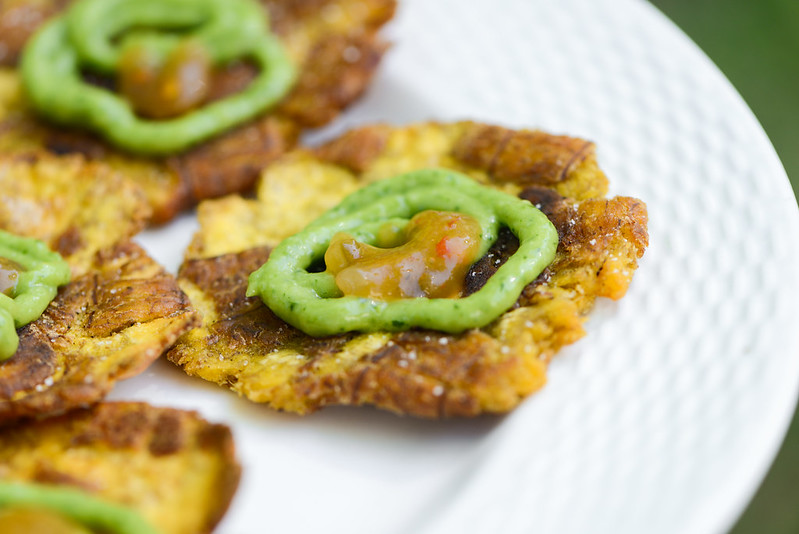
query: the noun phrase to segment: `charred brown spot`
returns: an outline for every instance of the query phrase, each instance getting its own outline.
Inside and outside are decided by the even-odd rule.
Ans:
[[[217,447],[221,444],[232,443],[232,435],[230,430],[227,426],[220,424],[212,424],[202,427],[197,437],[197,442],[201,448],[213,448]]]
[[[162,456],[176,453],[184,447],[186,442],[186,437],[180,414],[173,412],[165,412],[160,414],[156,418],[148,448],[150,452],[155,456]]]
[[[479,371],[479,363],[487,350],[487,344],[494,342],[491,338],[481,333],[470,331],[458,336],[453,336],[433,331],[407,331],[398,335],[395,341],[407,354],[415,351],[418,368],[423,374],[435,377],[449,383],[458,383],[471,374]],[[441,342],[446,339],[446,343]]]
[[[218,101],[242,91],[257,77],[259,72],[257,66],[250,62],[246,61],[234,61],[216,69],[213,73],[213,77],[210,84],[208,99],[209,102]]]
[[[593,154],[595,148],[593,143],[573,137],[552,135],[541,131],[511,130],[496,126],[484,125],[473,125],[454,146],[453,155],[464,163],[488,172],[494,179],[504,182],[513,182],[522,185],[538,184],[547,185],[563,181],[578,164]]]
[[[497,239],[486,254],[474,264],[471,267],[467,273],[464,288],[464,296],[470,295],[480,290],[491,276],[518,250],[519,242],[515,235],[508,228],[501,228]]]
[[[85,327],[88,335],[106,337],[123,330],[135,324],[148,322],[158,318],[170,317],[187,309],[190,305],[186,296],[179,288],[174,278],[162,270],[142,276],[142,267],[150,263],[150,259],[140,255],[132,255],[115,269],[108,269],[91,277],[91,284],[92,302],[96,309],[88,315]],[[112,253],[110,259],[116,254]]]
[[[541,210],[555,227],[559,236],[559,240],[563,240],[565,235],[575,226],[576,222],[575,216],[576,212],[575,203],[569,201],[551,189],[539,186],[531,186],[523,190],[519,195],[520,198],[530,201],[536,207]]]
[[[332,3],[333,0],[260,0],[260,2],[267,10],[269,17],[272,30],[281,35],[285,35],[292,29],[298,25],[318,14],[321,9]]]
[[[19,330],[20,346],[16,353],[9,359],[0,364],[0,399],[9,400],[20,391],[34,390],[37,385],[43,384],[46,379],[55,373],[57,366],[57,357],[45,334],[33,325],[28,325]],[[0,407],[0,417],[3,411]]]
[[[299,331],[288,325],[274,314],[258,300],[255,304],[255,309],[242,313],[228,316],[213,324],[210,329],[211,339],[219,339],[227,350],[255,349],[268,352],[293,340],[302,335]]]
[[[374,404],[399,413],[411,413],[424,417],[474,416],[481,411],[479,403],[475,397],[466,393],[469,384],[478,383],[490,372],[490,366],[481,363],[493,342],[489,337],[481,333],[469,333],[459,336],[452,336],[433,331],[415,330],[396,334],[392,343],[383,347],[348,370],[347,398],[339,397],[334,402],[344,404]]]
[[[236,254],[229,254],[207,259],[189,260],[182,265],[179,272],[180,277],[189,281],[204,291],[213,295],[217,311],[222,318],[229,318],[249,312],[263,305],[258,298],[247,298],[245,294],[248,281],[249,274],[257,269],[267,261],[271,249],[267,247],[259,247]]]
[[[91,446],[99,443],[106,444],[113,449],[134,448],[140,448],[147,440],[150,422],[143,410],[134,410],[118,413],[112,410],[95,409],[93,419],[89,420],[72,439],[72,444],[76,446]]]
[[[294,88],[279,107],[279,112],[286,115],[304,127],[318,127],[330,121],[346,107],[361,96],[370,81],[387,46],[373,34],[347,36],[333,35],[319,41],[311,51]]]
[[[354,338],[356,334],[352,333],[346,333],[346,334],[317,338],[303,335],[300,339],[297,350],[301,352],[313,360],[335,354],[341,351],[347,342]]]
[[[45,149],[54,154],[59,155],[80,154],[89,159],[99,160],[108,156],[108,148],[100,139],[90,134],[71,130],[49,129],[45,139]]]
[[[549,217],[556,212],[565,200],[561,195],[554,190],[546,187],[538,186],[532,186],[524,189],[519,195],[519,197],[530,202],[530,203]]]
[[[202,199],[216,197],[235,191],[245,191],[251,189],[263,168],[294,145],[299,131],[294,124],[268,116],[242,126],[197,147],[184,154],[169,158],[166,163],[179,177],[184,186],[182,190],[186,196],[182,207],[187,207]]]
[[[483,170],[491,174],[494,170],[498,158],[516,131],[496,126],[482,125],[472,125],[453,147],[453,155],[458,159],[470,165]]]
[[[54,485],[69,486],[79,488],[91,492],[95,492],[99,489],[97,485],[92,483],[73,474],[58,470],[53,467],[48,463],[44,462],[36,466],[32,476],[32,480],[39,483]]]
[[[639,200],[628,197],[616,197],[611,199],[589,199],[570,209],[571,219],[566,223],[567,228],[562,239],[562,247],[572,252],[579,250],[603,250],[605,244],[614,239],[622,239],[639,251],[639,258],[648,244],[648,234],[646,230],[647,215],[645,205]]]
[[[317,148],[313,153],[320,159],[345,167],[354,172],[364,172],[383,151],[391,131],[389,127],[380,125],[374,125],[352,130],[333,140]]]
[[[80,228],[74,225],[72,225],[64,231],[61,235],[56,238],[54,245],[54,250],[63,256],[68,256],[73,254],[84,248],[85,244]]]
[[[328,9],[335,10],[340,2],[333,0],[261,0],[262,4],[267,8],[272,30],[281,36],[286,36],[308,22],[316,19]],[[396,6],[395,0],[363,0],[360,4],[364,18],[361,31],[374,31],[387,22],[393,17]]]
[[[171,276],[164,274],[151,278],[105,282],[96,278],[95,287],[96,303],[101,311],[90,314],[86,326],[87,331],[90,335],[106,337],[138,323],[146,322],[163,317],[169,317],[178,312],[186,309],[189,305],[188,299],[179,289]]]

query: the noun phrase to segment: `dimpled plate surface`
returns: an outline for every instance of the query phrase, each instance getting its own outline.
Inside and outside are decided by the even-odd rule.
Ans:
[[[660,13],[641,0],[474,0],[404,1],[390,31],[395,44],[366,98],[330,128],[311,137],[312,142],[368,121],[476,120],[580,136],[597,142],[599,161],[611,180],[611,193],[637,196],[649,204],[650,244],[626,298],[616,303],[600,301],[587,325],[588,335],[553,360],[547,386],[506,417],[437,422],[406,419],[368,409],[334,408],[301,418],[249,403],[213,385],[189,378],[165,361],[118,387],[112,396],[200,410],[207,418],[232,424],[244,468],[244,479],[230,512],[217,531],[224,534],[272,532],[380,533],[586,533],[706,533],[726,531],[745,506],[775,455],[795,403],[799,373],[797,244],[799,218],[789,183],[770,143],[748,108],[712,63]],[[196,224],[190,214],[166,228],[144,233],[139,240],[173,271]]]

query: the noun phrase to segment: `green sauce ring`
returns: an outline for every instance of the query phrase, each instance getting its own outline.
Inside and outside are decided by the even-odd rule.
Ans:
[[[0,482],[0,508],[14,506],[43,509],[57,513],[90,528],[111,534],[158,534],[158,531],[133,510],[105,501],[81,491],[69,488],[48,486],[37,484],[6,482]]]
[[[18,236],[0,230],[0,257],[12,260],[26,269],[20,273],[15,293],[12,298],[0,292],[0,361],[10,358],[18,348],[19,340],[16,329],[38,318],[56,295],[58,286],[68,283],[70,279],[70,267],[57,253],[50,251],[42,241]]]
[[[525,286],[534,280],[554,258],[558,242],[557,232],[546,216],[527,201],[481,185],[463,174],[443,169],[424,169],[374,183],[353,193],[298,233],[282,241],[271,253],[268,262],[250,275],[247,296],[258,295],[273,312],[285,321],[312,336],[325,336],[351,331],[398,331],[420,326],[454,334],[486,325],[512,306]],[[461,212],[475,217],[481,225],[481,258],[495,240],[500,226],[507,226],[521,242],[518,251],[502,265],[480,290],[464,298],[420,298],[386,301],[341,295],[331,273],[309,273],[307,269],[322,258],[331,238],[338,232],[348,232],[357,239],[372,244],[376,242],[378,229],[385,223],[404,224],[415,214],[428,209]]]
[[[180,151],[254,117],[274,104],[288,92],[297,74],[280,42],[269,32],[264,10],[251,0],[80,0],[66,14],[49,22],[33,37],[24,50],[21,62],[22,81],[33,107],[54,122],[91,129],[123,149],[146,155],[164,155]],[[239,58],[251,58],[260,70],[260,74],[242,91],[176,118],[168,120],[149,120],[138,117],[125,99],[105,89],[85,83],[81,75],[81,65],[108,74],[117,71],[122,48],[113,41],[126,30],[131,30],[131,36],[136,42],[160,51],[169,51],[185,38],[195,39],[202,43],[215,65]],[[146,31],[140,28],[161,28],[175,31],[176,35]]]

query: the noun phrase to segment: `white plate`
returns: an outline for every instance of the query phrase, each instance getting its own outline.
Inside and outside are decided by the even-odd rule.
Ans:
[[[587,325],[588,336],[563,352],[551,365],[549,384],[507,417],[445,422],[418,421],[368,409],[331,408],[304,418],[275,412],[184,373],[165,361],[118,387],[112,396],[196,409],[211,419],[232,425],[245,472],[241,487],[219,533],[232,534],[269,532],[382,533],[522,533],[711,533],[728,529],[751,496],[784,435],[799,383],[797,208],[785,174],[766,136],[733,88],[703,54],[661,14],[641,0],[497,1],[405,1],[389,31],[394,43],[368,96],[321,137],[362,122],[473,119],[584,137],[596,141],[600,163],[610,177],[612,193],[639,197],[649,204],[651,242],[627,296],[618,303],[600,302]],[[142,244],[174,271],[196,222],[188,215],[170,227],[141,235]]]

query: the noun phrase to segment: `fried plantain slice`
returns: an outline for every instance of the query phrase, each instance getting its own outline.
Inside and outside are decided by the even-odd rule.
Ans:
[[[627,197],[604,198],[609,183],[597,164],[594,145],[583,140],[536,131],[516,131],[489,125],[465,122],[450,124],[429,123],[400,128],[378,125],[356,129],[314,150],[298,151],[286,156],[263,173],[256,201],[234,196],[202,203],[197,211],[200,224],[179,273],[179,282],[203,316],[203,325],[184,335],[166,355],[189,374],[227,387],[256,402],[264,402],[277,409],[304,414],[328,405],[372,405],[398,413],[433,418],[508,411],[544,384],[547,363],[560,348],[584,336],[583,322],[597,297],[622,298],[648,242],[646,206],[642,201]],[[532,283],[527,286],[515,305],[488,326],[453,336],[421,328],[401,333],[353,333],[313,339],[275,316],[259,299],[245,297],[248,275],[267,259],[271,249],[362,185],[408,171],[429,167],[444,167],[462,171],[481,183],[518,195],[538,205],[556,226],[560,239],[555,261]],[[467,291],[476,291],[519,244],[514,235],[506,231],[467,275]]]
[[[105,403],[46,420],[23,423],[0,430],[0,479],[76,488],[96,497],[134,509],[164,534],[199,534],[211,532],[224,515],[236,491],[241,470],[236,458],[231,432],[226,426],[207,422],[194,412],[152,406],[142,403],[114,402]]]
[[[162,354],[182,334],[197,324],[197,317],[186,296],[179,288],[173,276],[167,273],[133,242],[127,241],[97,252],[89,270],[60,289],[58,294],[39,319],[19,329],[20,345],[15,355],[0,364],[0,425],[25,417],[56,414],[97,402],[109,392],[115,382],[140,373]]]
[[[152,223],[163,223],[203,199],[251,189],[263,167],[294,146],[302,129],[322,126],[334,118],[365,91],[387,47],[377,32],[394,14],[396,0],[271,0],[262,2],[269,12],[271,26],[300,70],[296,84],[278,107],[255,120],[185,152],[168,158],[136,157],[113,148],[92,135],[54,127],[36,118],[27,108],[16,73],[12,68],[0,69],[0,153],[68,154],[79,153],[92,160],[100,160],[135,180],[145,192],[152,210]],[[0,63],[13,64],[21,46],[39,23],[64,8],[67,2],[58,0],[12,0],[0,6],[0,41]],[[221,98],[244,87],[254,78],[256,71],[247,62],[233,63],[215,74],[211,89],[211,99]],[[20,12],[29,16],[22,21]]]

